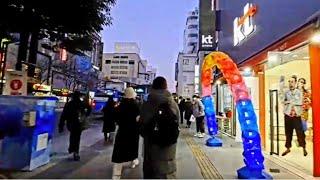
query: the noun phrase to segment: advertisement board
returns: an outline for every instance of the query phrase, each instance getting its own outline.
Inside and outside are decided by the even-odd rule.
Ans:
[[[214,0],[200,0],[199,3],[199,30],[199,51],[212,51],[216,49],[215,35],[216,27],[215,28],[216,22],[214,6]]]
[[[6,82],[4,91],[4,95],[27,95],[27,75],[25,71],[23,73],[22,71],[8,70],[6,73]]]

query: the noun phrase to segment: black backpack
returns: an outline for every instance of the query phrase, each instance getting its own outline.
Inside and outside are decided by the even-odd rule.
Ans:
[[[151,121],[150,134],[151,143],[154,144],[164,147],[169,146],[176,143],[180,132],[179,125],[178,117],[174,114],[170,107],[170,103],[163,103],[165,104],[160,104],[156,112]]]

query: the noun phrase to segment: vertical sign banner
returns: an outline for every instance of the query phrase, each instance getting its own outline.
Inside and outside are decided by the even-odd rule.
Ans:
[[[27,94],[27,75],[25,71],[24,72],[18,71],[7,71],[6,74],[6,82],[4,91],[4,95],[19,95],[26,96]]]
[[[214,7],[215,1],[213,0],[200,0],[199,3],[199,8],[200,6],[199,13],[199,51],[214,51],[216,47],[215,38],[215,31],[216,20]]]

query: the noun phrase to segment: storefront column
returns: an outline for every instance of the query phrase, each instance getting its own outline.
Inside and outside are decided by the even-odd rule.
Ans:
[[[314,172],[313,170],[314,176],[319,177],[320,175],[320,89],[320,44],[310,44],[309,46],[310,58],[310,62],[311,82],[312,102],[313,124],[313,140],[314,144],[313,148],[314,158]]]
[[[260,107],[259,114],[259,127],[261,138],[262,147],[265,148],[266,142],[266,135],[265,118],[265,111],[266,107],[265,100],[265,77],[263,72],[258,72],[259,86],[259,109]]]

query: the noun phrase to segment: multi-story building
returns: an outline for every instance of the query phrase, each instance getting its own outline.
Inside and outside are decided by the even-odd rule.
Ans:
[[[114,53],[104,53],[103,58],[103,62],[102,71],[105,77],[112,80],[116,79],[135,84],[149,84],[150,80],[149,79],[149,75],[147,71],[147,64],[148,66],[147,60],[144,60],[139,56],[140,50],[139,46],[135,43],[130,42],[128,43],[123,42],[119,43],[115,43]]]
[[[176,91],[179,96],[190,97],[194,94],[197,93],[196,88],[198,89],[199,83],[199,75],[195,74],[198,46],[198,23],[199,13],[197,9],[193,11],[189,12],[186,22],[186,26],[184,32],[183,51],[179,53],[177,60],[176,67],[176,76],[175,78],[177,82]]]
[[[196,10],[189,12],[188,15],[186,22],[186,26],[184,32],[184,38],[183,53],[187,54],[196,53],[198,50],[198,28],[199,20],[198,22],[199,14],[199,13],[197,9]]]
[[[177,82],[177,87],[176,91],[179,96],[187,97],[191,97],[192,95],[196,93],[195,90],[195,82],[199,81],[195,78],[195,67],[196,63],[197,55],[196,53],[190,54],[179,53],[177,61],[177,71],[178,71],[176,79],[178,83]]]

